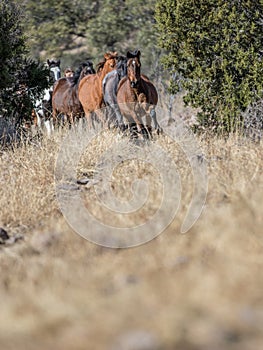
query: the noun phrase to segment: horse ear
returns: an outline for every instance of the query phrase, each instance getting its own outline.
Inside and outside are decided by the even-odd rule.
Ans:
[[[47,64],[50,65],[50,61],[51,60],[47,59]]]
[[[57,65],[60,66],[60,62],[61,62],[59,58],[57,61]]]
[[[110,53],[105,53],[104,56],[105,60],[107,60],[111,57]]]
[[[118,56],[118,52],[114,51],[116,52],[108,52],[104,54],[104,58],[107,60],[111,58],[116,58]]]
[[[119,62],[127,60],[126,59],[126,57],[122,55],[121,55],[117,57],[117,61]]]
[[[129,58],[133,58],[138,57],[139,60],[140,58],[141,53],[140,50],[136,49],[135,51],[129,51],[128,50],[127,55],[128,60]]]

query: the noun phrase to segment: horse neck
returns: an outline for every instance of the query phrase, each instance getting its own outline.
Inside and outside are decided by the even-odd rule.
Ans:
[[[105,66],[97,73],[97,75],[98,77],[101,82],[102,82],[105,76],[110,72],[112,71],[106,71]]]
[[[141,76],[141,74],[139,78],[137,81],[137,86],[133,88],[131,87],[132,90],[138,95],[143,92],[144,92],[144,87],[143,80]]]
[[[76,89],[78,89],[80,82],[82,79],[83,77],[84,79],[85,75],[82,71],[81,74],[79,76],[78,80],[74,83],[73,83],[72,87]]]

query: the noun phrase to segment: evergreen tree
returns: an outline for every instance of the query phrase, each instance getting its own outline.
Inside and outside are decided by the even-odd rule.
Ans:
[[[0,65],[0,89],[2,89],[14,82],[15,78],[14,74],[16,70],[17,64],[19,64],[22,56],[26,51],[25,43],[21,28],[20,17],[21,19],[21,12],[18,6],[8,0],[1,0],[0,5],[0,58],[1,56]]]
[[[61,56],[64,51],[77,48],[86,38],[87,31],[89,27],[89,21],[97,14],[99,2],[91,0],[40,0],[36,2],[35,0],[26,0],[24,5],[25,15],[24,28],[29,38],[28,42],[31,52],[35,58],[40,58],[41,51],[45,51],[49,55]],[[14,1],[19,2],[19,0]]]
[[[238,0],[224,1],[202,0],[198,2],[191,0],[158,0],[156,8],[156,17],[159,35],[159,45],[167,51],[163,60],[165,67],[169,69],[173,78],[171,82],[171,91],[176,92],[180,88],[188,91],[184,101],[194,107],[199,107],[202,111],[199,115],[199,120],[202,125],[222,128],[228,132],[234,130],[238,125],[241,113],[254,101],[262,97],[263,79],[262,81],[263,65],[263,1],[242,1]]]
[[[25,19],[23,23],[26,32],[29,38],[28,43],[32,56],[36,58],[47,58],[53,56],[62,58],[62,66],[69,65],[77,66],[80,62],[88,57],[92,59],[96,64],[102,56],[104,52],[110,50],[125,54],[127,50],[132,50],[138,48],[142,51],[142,55],[143,71],[150,75],[156,70],[156,62],[158,62],[160,49],[156,46],[156,32],[154,15],[154,11],[156,0],[101,0],[97,1],[89,0],[63,0],[59,1],[51,0],[40,0],[36,3],[35,0],[25,0],[24,5]]]
[[[156,46],[156,33],[154,11],[156,0],[108,0],[101,1],[98,10],[98,14],[89,23],[88,35],[89,37],[88,46],[94,48],[96,55],[108,49],[124,54],[129,50],[133,50],[137,48],[141,49],[142,55],[141,59],[143,67],[143,71],[150,75],[154,75],[156,68],[155,61],[158,61],[160,49]]]
[[[33,100],[39,97],[44,89],[49,86],[48,75],[49,77],[49,70],[45,68],[42,64],[27,57],[28,52],[26,47],[25,40],[21,24],[22,16],[22,12],[19,6],[8,0],[1,0],[0,5],[0,54],[1,58],[0,63],[0,104],[1,116],[5,116],[9,117],[14,116],[17,123],[25,118],[30,116],[33,105]]]

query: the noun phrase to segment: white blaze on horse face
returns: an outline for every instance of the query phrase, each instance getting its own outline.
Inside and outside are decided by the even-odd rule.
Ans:
[[[57,66],[55,67],[50,68],[50,71],[53,72],[55,81],[57,81],[61,76],[61,71],[59,67]]]

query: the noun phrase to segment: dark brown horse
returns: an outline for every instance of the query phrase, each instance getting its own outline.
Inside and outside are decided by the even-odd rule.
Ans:
[[[136,123],[137,132],[142,133],[145,138],[148,138],[151,131],[151,121],[153,120],[155,129],[159,132],[161,130],[156,118],[155,107],[158,102],[158,94],[156,88],[147,76],[141,74],[140,51],[136,49],[136,51],[127,53],[127,76],[122,79],[119,84],[117,94],[117,101],[122,114],[128,121],[129,126],[133,128]],[[142,119],[142,118],[146,116],[146,128]]]
[[[82,105],[87,119],[90,125],[94,125],[93,124],[92,114],[96,111],[97,114],[102,123],[105,121],[102,115],[99,111],[103,104],[102,82],[106,74],[115,69],[116,67],[117,52],[109,52],[104,54],[104,61],[97,65],[98,69],[96,74],[87,76],[82,79],[79,84],[79,88],[78,92],[79,99]]]
[[[52,96],[52,101],[53,119],[55,124],[58,124],[59,120],[63,122],[68,121],[70,125],[74,124],[76,118],[84,117],[84,111],[78,97],[78,89],[79,83],[83,77],[88,75],[95,74],[95,70],[93,68],[93,62],[88,61],[81,64],[73,76],[68,78],[64,77],[60,79],[55,83]]]

